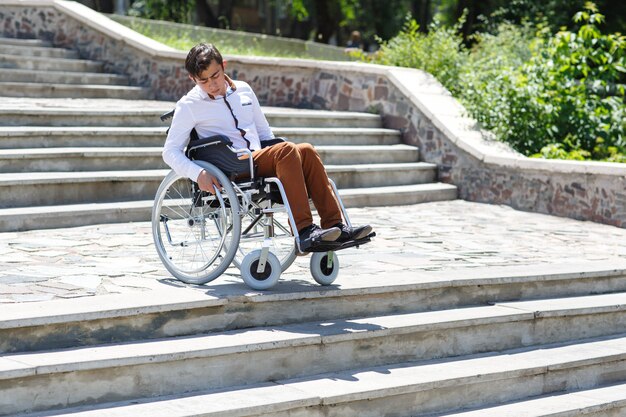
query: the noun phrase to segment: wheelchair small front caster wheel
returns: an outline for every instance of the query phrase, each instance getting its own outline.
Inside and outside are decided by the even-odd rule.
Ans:
[[[339,268],[339,262],[336,253],[332,252],[316,252],[311,255],[310,267],[311,273],[315,281],[322,286],[326,286],[332,284],[338,276]]]
[[[241,263],[240,270],[243,281],[251,288],[257,290],[266,290],[271,288],[278,282],[281,272],[281,263],[273,253],[269,252],[267,258],[264,270],[261,272],[258,271],[259,262],[261,257],[261,250],[257,249],[247,254]]]

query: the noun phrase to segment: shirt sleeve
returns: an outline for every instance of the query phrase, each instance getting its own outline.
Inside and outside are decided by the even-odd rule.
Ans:
[[[184,151],[189,142],[191,131],[196,125],[193,115],[190,109],[186,104],[179,102],[176,106],[174,115],[162,153],[163,160],[178,174],[191,180],[196,181],[202,170],[202,168],[187,158]]]
[[[265,116],[262,111],[259,103],[254,91],[252,91],[253,111],[254,122],[257,130],[260,142],[262,141],[274,138],[274,135]]]

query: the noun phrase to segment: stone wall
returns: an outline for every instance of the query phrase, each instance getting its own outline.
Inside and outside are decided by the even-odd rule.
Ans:
[[[359,63],[345,63],[291,59],[227,56],[227,70],[235,78],[247,81],[254,87],[262,104],[266,105],[321,109],[375,112],[381,114],[385,127],[401,129],[405,143],[419,146],[422,160],[439,165],[439,180],[457,185],[460,197],[467,200],[509,205],[518,209],[588,220],[626,227],[626,167],[621,164],[526,159],[490,137],[465,116],[464,110],[433,77],[420,71]],[[51,40],[54,44],[79,50],[82,57],[105,61],[107,70],[129,75],[133,84],[152,88],[157,99],[174,101],[191,87],[182,66],[186,54],[154,42],[78,4],[59,0],[0,0],[0,19],[4,36],[21,37],[34,37]]]

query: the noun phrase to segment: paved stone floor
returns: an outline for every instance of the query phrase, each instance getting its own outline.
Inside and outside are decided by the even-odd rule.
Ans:
[[[358,249],[349,249],[339,253],[341,268],[336,284],[340,287],[363,280],[394,283],[403,276],[431,271],[459,271],[481,268],[500,268],[545,265],[551,269],[580,262],[591,262],[605,266],[624,265],[626,258],[626,230],[611,226],[513,210],[508,207],[474,203],[459,200],[406,206],[349,210],[353,223],[360,224],[370,222],[378,235],[371,243]],[[149,223],[99,225],[73,228],[12,233],[0,233],[0,303],[30,302],[166,289],[174,285],[182,285],[172,279],[160,262],[153,245]],[[274,291],[280,291],[282,282],[297,282],[304,286],[315,285],[308,271],[309,257],[300,257],[282,276]],[[243,286],[235,268],[199,290],[222,285]]]

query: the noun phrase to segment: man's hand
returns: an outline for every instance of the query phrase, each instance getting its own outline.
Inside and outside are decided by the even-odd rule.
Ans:
[[[221,188],[221,185],[216,177],[210,174],[206,170],[202,170],[197,180],[198,185],[201,190],[206,191],[212,194],[216,194],[214,193]]]

